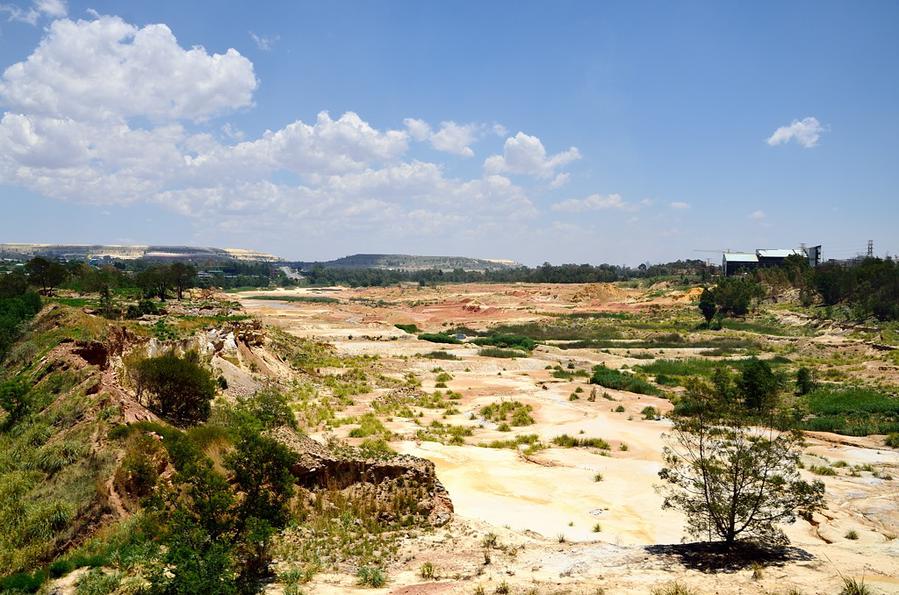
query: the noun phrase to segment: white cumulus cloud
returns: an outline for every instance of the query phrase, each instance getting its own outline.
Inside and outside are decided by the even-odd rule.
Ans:
[[[138,28],[117,17],[104,16],[91,20],[55,20],[40,45],[26,60],[8,67],[0,80],[0,99],[7,107],[20,113],[85,120],[96,120],[141,116],[154,120],[172,120],[183,119],[200,121],[250,105],[257,84],[252,63],[232,48],[221,54],[211,54],[201,47],[182,49],[167,25],[157,24]]]
[[[507,138],[504,144],[503,154],[490,156],[485,161],[484,166],[486,173],[509,173],[527,175],[543,178],[553,177],[558,169],[580,158],[580,153],[576,147],[572,147],[565,151],[549,156],[539,137],[531,136],[519,131],[514,137]]]
[[[815,117],[807,117],[801,120],[793,120],[790,125],[778,127],[771,136],[766,141],[769,145],[774,146],[794,141],[805,148],[811,148],[817,145],[821,135],[827,128],[820,123]]]
[[[763,221],[767,217],[766,213],[762,210],[756,210],[749,214],[748,218],[754,221]]]
[[[251,139],[229,122],[208,122],[211,118],[251,106],[257,84],[252,63],[232,49],[214,55],[199,47],[184,49],[166,25],[133,26],[117,17],[97,16],[91,21],[56,20],[46,29],[43,40],[25,60],[7,68],[0,81],[0,101],[9,108],[0,118],[0,183],[21,186],[48,197],[97,204],[145,202],[161,205],[195,219],[201,227],[236,233],[278,233],[318,237],[340,230],[349,234],[388,234],[390,239],[452,232],[452,237],[481,233],[488,236],[511,221],[533,218],[538,213],[526,190],[498,172],[471,179],[449,177],[443,165],[408,158],[409,139],[429,141],[438,150],[461,156],[473,155],[470,144],[489,127],[444,121],[435,131],[425,121],[407,119],[403,130],[378,128],[351,110],[335,118],[323,110],[310,123],[300,119]]]
[[[404,123],[412,139],[419,142],[429,141],[432,147],[439,151],[466,157],[474,156],[474,152],[470,145],[477,141],[481,135],[484,127],[478,124],[458,124],[453,121],[442,121],[436,133],[426,121],[413,118],[405,118]]]

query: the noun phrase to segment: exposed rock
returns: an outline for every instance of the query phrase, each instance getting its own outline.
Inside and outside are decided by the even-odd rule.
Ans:
[[[280,427],[270,433],[299,457],[292,469],[299,486],[313,493],[322,490],[335,490],[363,499],[371,505],[374,514],[385,520],[398,522],[399,516],[411,514],[431,526],[441,526],[452,518],[453,506],[447,491],[436,476],[434,464],[430,461],[409,455],[398,455],[383,459],[365,458],[357,449],[342,449],[337,453],[309,437],[300,435],[289,428]]]

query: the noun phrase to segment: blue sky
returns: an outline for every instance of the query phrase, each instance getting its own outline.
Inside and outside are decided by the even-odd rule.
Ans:
[[[656,262],[684,258],[720,258],[708,250],[823,244],[825,258],[851,256],[873,238],[877,254],[899,254],[899,4],[892,2],[531,2],[357,2],[285,3],[79,2],[11,0],[0,7],[0,93],[0,202],[0,241],[194,244],[254,248],[305,261],[359,252],[397,252],[510,258],[523,262]]]

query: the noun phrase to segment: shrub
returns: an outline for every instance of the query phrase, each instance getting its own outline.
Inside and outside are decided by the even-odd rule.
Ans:
[[[432,580],[436,578],[436,571],[434,565],[429,561],[422,564],[419,570],[419,576],[423,579],[428,580]]]
[[[459,357],[451,353],[444,351],[432,351],[425,354],[422,356],[430,359],[447,360],[460,360]]]
[[[658,411],[655,407],[650,406],[646,406],[641,410],[641,414],[645,420],[656,420],[660,419],[660,415]]]
[[[511,348],[526,351],[531,351],[537,346],[537,342],[525,336],[512,334],[492,334],[485,337],[474,339],[472,342],[478,345],[485,346],[490,346],[502,348]]]
[[[603,450],[610,450],[610,446],[608,442],[601,438],[575,438],[565,434],[563,434],[552,439],[552,443],[557,446],[564,448],[573,448],[577,447],[592,448],[597,448]]]
[[[170,352],[161,356],[145,359],[138,363],[135,376],[138,392],[138,399],[141,400],[144,393],[149,393],[148,405],[154,412],[177,425],[187,425],[199,422],[208,418],[211,408],[210,403],[215,394],[215,381],[211,373],[198,363],[198,357],[194,351],[181,358]]]
[[[417,325],[413,324],[395,324],[394,326],[399,329],[409,334],[416,334],[421,332]]]
[[[75,595],[106,595],[117,589],[121,581],[121,576],[117,573],[107,573],[98,568],[94,568],[78,579]]]
[[[885,440],[885,445],[889,447],[895,448],[899,448],[899,432],[896,432],[889,434]]]
[[[446,333],[440,333],[422,333],[418,335],[418,339],[421,340],[435,343],[456,344],[462,343],[457,338]]]
[[[623,390],[640,394],[644,394],[660,396],[661,391],[644,380],[632,374],[623,373],[617,370],[611,369],[602,364],[594,367],[590,382],[608,388]]]
[[[526,356],[526,353],[515,349],[505,349],[493,347],[478,350],[478,356],[511,359]]]
[[[859,536],[856,530],[850,530],[845,534],[845,538],[849,540],[858,540]]]
[[[382,587],[386,584],[387,580],[385,572],[381,569],[377,567],[363,566],[357,570],[357,580],[360,585],[374,588],[378,588]]]

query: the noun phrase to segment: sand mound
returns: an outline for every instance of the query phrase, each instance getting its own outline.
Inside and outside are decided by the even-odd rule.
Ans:
[[[572,297],[572,302],[580,302],[591,301],[606,302],[623,299],[627,296],[626,291],[612,284],[606,283],[586,284],[576,292]]]

